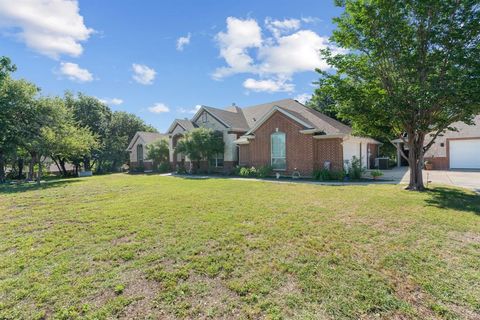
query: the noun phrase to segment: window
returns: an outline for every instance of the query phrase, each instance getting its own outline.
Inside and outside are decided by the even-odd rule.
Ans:
[[[203,112],[201,118],[202,118],[202,122],[204,123],[208,122],[207,115],[207,113],[205,112]]]
[[[286,170],[286,137],[285,133],[281,132],[276,132],[271,135],[271,164],[274,170]]]
[[[142,163],[144,159],[143,157],[144,155],[143,150],[143,146],[142,144],[138,144],[137,147],[137,161],[138,163]]]
[[[220,153],[214,157],[209,160],[209,163],[211,167],[223,167],[224,165],[224,155]]]

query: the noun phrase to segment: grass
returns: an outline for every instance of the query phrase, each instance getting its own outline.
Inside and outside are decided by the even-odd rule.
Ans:
[[[480,197],[463,190],[438,187],[426,193],[412,193],[394,185],[322,186],[302,184],[283,184],[225,179],[187,179],[149,175],[116,175],[50,182],[40,187],[33,185],[0,187],[0,319],[151,318],[187,318],[348,319],[369,318],[426,319],[479,319],[480,312]]]

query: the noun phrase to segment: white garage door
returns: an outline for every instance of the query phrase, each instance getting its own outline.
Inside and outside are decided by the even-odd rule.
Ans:
[[[452,140],[449,142],[450,156],[450,168],[455,169],[480,169],[480,139],[474,139],[470,140]]]

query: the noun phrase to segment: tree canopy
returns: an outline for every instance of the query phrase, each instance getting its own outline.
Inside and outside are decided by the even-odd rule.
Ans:
[[[33,180],[33,171],[35,165],[41,170],[44,159],[50,159],[55,162],[63,175],[67,175],[66,163],[73,164],[77,170],[82,163],[86,170],[92,168],[98,172],[115,171],[128,161],[128,154],[125,150],[130,140],[137,131],[157,131],[135,115],[124,112],[114,112],[106,105],[96,98],[80,93],[76,95],[70,92],[66,93],[64,97],[52,97],[42,96],[38,87],[34,84],[22,79],[18,80],[14,79],[9,75],[17,69],[7,57],[0,57],[0,133],[0,182],[5,181],[5,168],[9,160],[12,170],[17,163],[18,175],[21,179],[24,162],[29,164],[29,178]]]
[[[323,50],[323,55],[335,71],[330,73],[317,70],[321,75],[320,85],[315,94],[317,100],[332,98],[339,117],[350,120],[355,133],[371,135],[391,139],[398,138],[403,140],[409,149],[408,158],[411,171],[409,189],[423,190],[422,170],[424,153],[430,148],[437,136],[451,129],[451,124],[457,121],[471,123],[474,116],[480,112],[480,5],[476,0],[464,1],[415,0],[398,1],[368,0],[346,0],[335,2],[346,10],[334,20],[337,26],[331,39],[341,50]]]
[[[198,128],[186,133],[178,142],[176,149],[177,152],[186,154],[191,160],[197,162],[197,169],[200,169],[200,160],[207,160],[224,151],[224,142],[222,133],[208,128]]]

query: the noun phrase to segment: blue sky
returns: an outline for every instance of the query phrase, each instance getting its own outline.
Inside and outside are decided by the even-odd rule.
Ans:
[[[234,102],[241,107],[290,97],[301,98],[313,92],[311,83],[318,78],[313,68],[329,68],[316,54],[317,50],[329,46],[328,39],[334,27],[330,20],[341,12],[333,6],[333,1],[208,1],[125,1],[15,0],[0,0],[0,55],[9,56],[18,67],[15,77],[27,79],[37,84],[45,95],[62,95],[65,90],[79,91],[105,100],[113,110],[122,110],[135,113],[161,131],[165,131],[174,118],[190,117],[199,104],[224,108]]]

